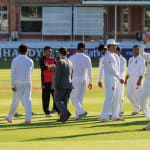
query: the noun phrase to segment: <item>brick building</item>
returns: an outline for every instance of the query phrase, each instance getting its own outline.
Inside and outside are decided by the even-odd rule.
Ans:
[[[101,0],[0,0],[0,40],[8,40],[17,38],[19,39],[58,40],[64,41],[75,40],[98,40],[102,38],[115,38],[119,40],[128,39],[135,39],[135,35],[138,30],[143,33],[149,31],[150,25],[150,0],[141,1],[137,0],[133,1],[125,0],[111,0],[107,1]]]

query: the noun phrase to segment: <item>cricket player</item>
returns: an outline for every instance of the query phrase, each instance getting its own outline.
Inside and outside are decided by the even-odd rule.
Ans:
[[[13,98],[9,113],[8,112],[8,116],[5,119],[9,122],[7,123],[12,123],[13,117],[18,107],[19,101],[21,100],[23,105],[25,109],[25,122],[26,124],[30,124],[31,122],[32,111],[31,110],[31,77],[33,70],[33,62],[28,56],[27,58],[28,52],[28,46],[24,44],[21,44],[19,47],[19,51],[20,55],[13,59],[11,66],[11,85],[13,93]]]
[[[125,83],[126,85],[129,78],[129,80],[127,88],[127,96],[131,103],[134,109],[134,112],[133,110],[132,115],[137,115],[140,111],[141,107],[140,109],[140,94],[142,85],[142,81],[145,70],[145,64],[144,60],[139,54],[139,45],[135,45],[134,44],[133,49],[134,56],[129,59],[129,61],[127,73],[125,81]]]
[[[116,81],[116,87],[117,87],[115,91],[114,98],[116,102],[116,112],[118,113],[117,116],[120,114],[120,85],[123,86],[125,85],[121,83],[117,80]],[[115,56],[117,64],[117,66],[116,70],[119,75],[120,78],[120,64],[121,66],[120,58],[116,52],[116,48],[118,47],[115,47],[113,54]],[[124,79],[123,77],[122,79]],[[111,110],[110,111],[111,113]]]
[[[98,80],[98,85],[101,89],[103,87],[102,83],[102,79],[104,68],[104,61],[105,55],[107,51],[107,46],[103,44],[101,44],[100,46],[99,44],[98,50],[102,56],[99,61],[99,65]],[[108,112],[108,116],[111,117],[112,116],[112,112],[110,109]],[[105,85],[105,81],[104,84],[104,94],[106,92]]]
[[[126,59],[121,55],[121,51],[122,51],[120,47],[118,46],[116,49],[116,53],[117,53],[120,59],[120,78],[125,79],[125,76],[127,63]],[[124,112],[122,107],[124,99],[124,94],[125,88],[124,84],[119,84],[119,89],[118,87],[119,91],[119,95],[120,109],[120,114],[124,114],[122,113]]]
[[[104,57],[107,50],[107,46],[103,45],[105,44],[100,44],[102,45],[99,45],[98,50],[102,56],[99,60],[99,66],[98,79],[98,85],[101,89],[102,87],[102,79],[104,68]]]
[[[72,90],[71,95],[71,100],[76,110],[76,120],[78,120],[86,116],[87,114],[87,113],[83,108],[83,99],[85,92],[87,84],[86,77],[86,73],[88,70],[88,75],[89,81],[88,88],[91,89],[92,89],[92,68],[91,59],[85,54],[86,52],[86,45],[83,43],[79,43],[77,53],[69,58],[72,63],[73,67],[73,77],[72,81],[74,89]]]
[[[123,120],[123,119],[119,117],[119,106],[117,89],[117,83],[118,81],[123,84],[124,83],[123,79],[120,78],[118,70],[118,66],[116,58],[113,53],[114,53],[117,44],[114,39],[110,39],[108,40],[107,41],[108,51],[106,53],[104,57],[104,74],[105,92],[105,100],[103,110],[100,117],[100,121],[104,122],[108,122],[111,121],[108,117],[108,112],[112,111],[112,120],[115,121]]]
[[[145,52],[144,53],[144,49],[146,45],[149,41],[149,37],[146,36],[146,37],[143,44],[142,48],[140,48],[140,53],[143,58],[144,58],[147,63],[147,69],[145,81],[141,92],[140,100],[140,104],[143,111],[148,120],[150,121],[150,111],[148,106],[148,102],[150,99],[150,90],[149,92],[150,88],[150,54]],[[150,130],[150,122],[144,129],[146,130]]]

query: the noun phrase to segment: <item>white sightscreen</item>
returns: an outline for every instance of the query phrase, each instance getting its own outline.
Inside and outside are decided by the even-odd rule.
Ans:
[[[96,36],[103,35],[103,8],[101,7],[78,7],[74,8],[74,35],[94,35]]]
[[[71,35],[72,33],[72,8],[70,7],[43,7],[43,21],[42,34],[45,35]]]

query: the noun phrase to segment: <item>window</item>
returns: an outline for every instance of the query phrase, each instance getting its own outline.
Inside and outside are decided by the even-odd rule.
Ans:
[[[84,35],[91,36],[103,36],[103,15],[104,17],[103,12],[103,8],[101,7],[75,7],[74,12],[74,35],[79,35],[86,36]]]
[[[144,31],[146,32],[150,32],[150,7],[145,7],[145,21],[144,19],[145,24]]]
[[[8,11],[7,8],[8,10],[7,6],[0,6],[0,33],[8,33]]]
[[[124,6],[123,9],[123,33],[128,33],[129,24],[128,21],[128,17],[129,19],[128,14],[128,7]]]
[[[41,34],[46,35],[64,35],[68,36],[72,35],[72,7],[43,7],[43,33]]]
[[[26,33],[41,33],[42,29],[42,7],[40,6],[22,6],[21,9],[21,32]]]

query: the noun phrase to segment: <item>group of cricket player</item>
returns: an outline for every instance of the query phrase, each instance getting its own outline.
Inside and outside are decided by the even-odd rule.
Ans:
[[[100,88],[104,87],[105,99],[102,112],[99,119],[100,122],[122,121],[126,120],[121,116],[124,112],[123,107],[124,95],[125,87],[127,87],[127,96],[133,107],[133,112],[131,112],[131,115],[138,115],[140,111],[143,111],[148,121],[150,121],[150,111],[148,106],[148,102],[150,98],[150,54],[143,51],[145,47],[149,41],[149,37],[145,37],[142,47],[138,45],[133,45],[133,56],[128,61],[128,66],[126,60],[121,54],[121,49],[118,45],[114,39],[108,39],[105,44],[100,44],[98,49],[102,56],[99,62],[98,85]],[[33,62],[27,55],[28,53],[26,45],[22,45],[18,48],[20,48],[21,55],[14,59],[12,63],[11,74],[12,89],[14,93],[13,98],[12,104],[10,110],[6,119],[9,123],[12,123],[13,116],[17,109],[19,100],[21,101],[25,109],[26,117],[26,124],[31,123],[31,113],[32,115],[31,106],[31,77],[33,69]],[[76,51],[78,52],[67,60],[72,63],[73,71],[72,81],[73,89],[70,96],[72,103],[76,110],[75,115],[75,119],[79,120],[84,117],[88,114],[83,108],[83,100],[87,84],[86,75],[86,71],[89,79],[88,89],[92,89],[92,66],[90,58],[86,54],[86,47],[84,43],[80,43],[80,48]],[[150,130],[150,122],[144,129],[146,130]],[[145,71],[147,73],[144,80]],[[147,70],[145,68],[147,64]]]

